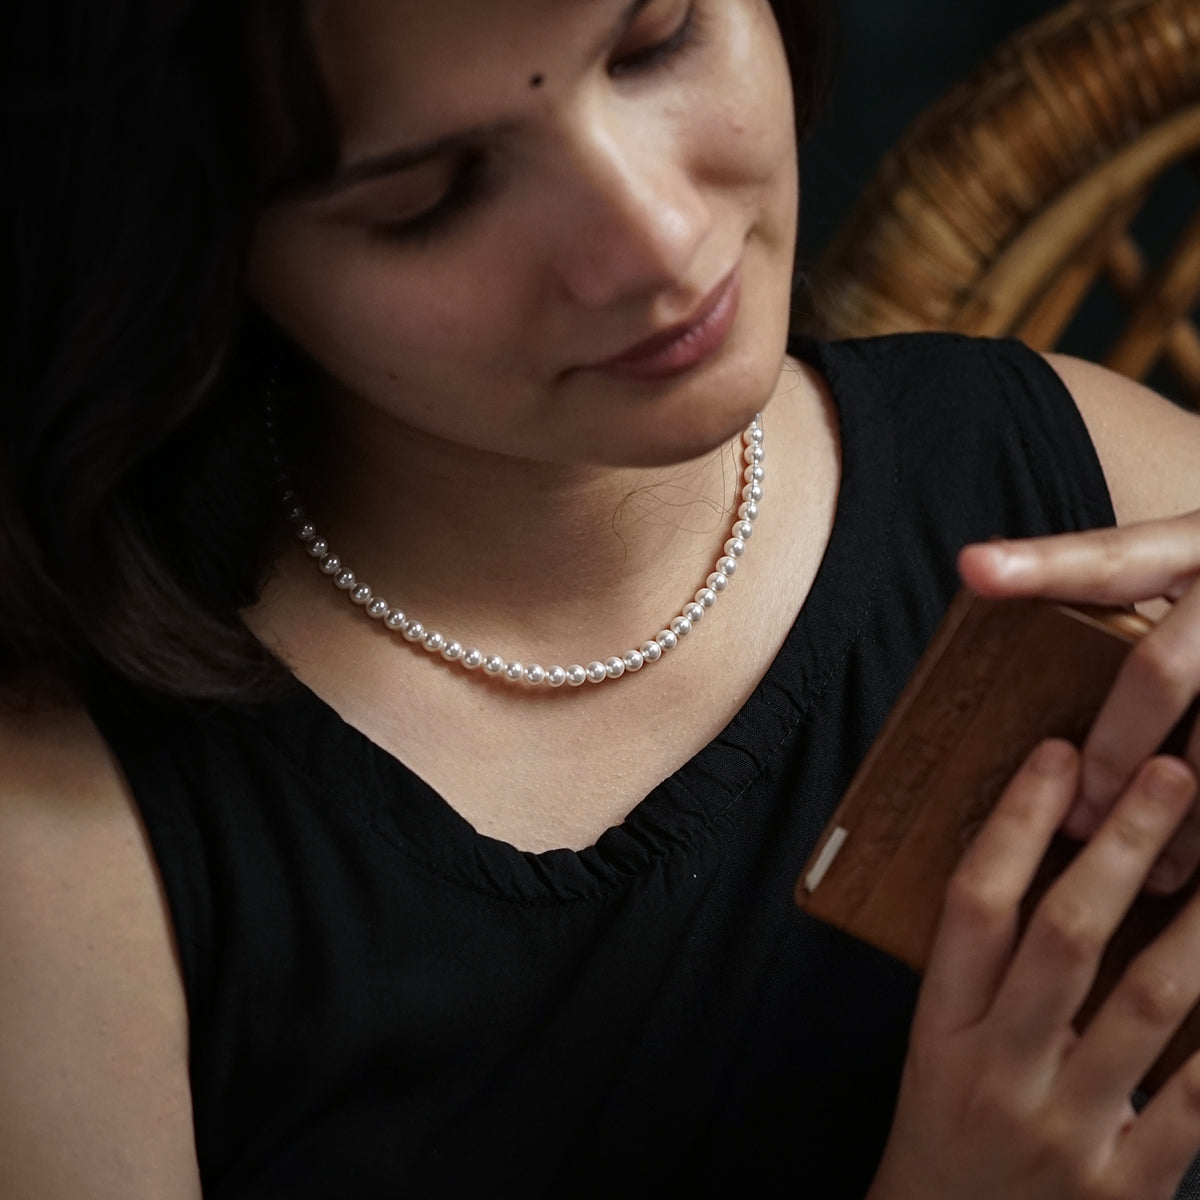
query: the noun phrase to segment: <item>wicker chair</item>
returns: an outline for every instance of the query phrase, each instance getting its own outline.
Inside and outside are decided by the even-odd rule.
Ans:
[[[1162,264],[1150,265],[1129,230],[1151,186],[1165,170],[1200,151],[1200,0],[1075,0],[1006,42],[975,75],[925,112],[891,152],[814,271],[813,292],[824,332],[836,337],[919,329],[948,329],[977,335],[1016,335],[1039,350],[1054,347],[1091,288],[1102,279],[1128,304],[1128,317],[1104,361],[1133,378],[1143,378],[1160,364],[1175,376],[1177,398],[1200,408],[1200,337],[1189,314],[1200,297],[1200,212],[1190,219]]]

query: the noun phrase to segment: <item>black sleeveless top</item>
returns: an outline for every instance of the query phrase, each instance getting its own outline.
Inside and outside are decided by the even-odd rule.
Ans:
[[[1084,425],[1063,386],[1042,360],[1017,344],[925,335],[792,348],[826,374],[840,414],[844,469],[835,527],[812,592],[776,661],[729,727],[588,850],[531,854],[479,835],[428,787],[304,688],[268,706],[214,709],[135,698],[97,705],[95,715],[125,769],[148,827],[178,935],[189,1007],[195,1128],[205,1193],[211,1200],[508,1196],[770,1197],[861,1198],[872,1175],[889,1123],[917,981],[906,969],[795,911],[791,889],[802,862],[956,590],[955,553],[968,541],[1112,524],[1107,489]],[[521,762],[496,762],[497,787]]]

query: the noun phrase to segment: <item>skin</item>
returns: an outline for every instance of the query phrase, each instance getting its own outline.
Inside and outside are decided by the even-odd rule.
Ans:
[[[15,1200],[121,1200],[199,1200],[201,1192],[193,1139],[187,1065],[188,1029],[177,958],[165,903],[135,805],[102,741],[83,714],[59,710],[0,720],[0,1041],[0,1161],[4,1195]]]
[[[680,0],[652,0],[627,23],[619,0],[563,5],[557,0],[315,0],[311,33],[345,131],[343,167],[474,126],[494,185],[428,242],[385,232],[439,201],[454,171],[442,160],[321,195],[293,197],[262,215],[248,271],[253,295],[326,371],[338,420],[303,494],[345,560],[427,622],[495,647],[551,646],[568,663],[619,650],[657,628],[706,573],[728,525],[736,481],[731,440],[759,408],[768,420],[769,493],[743,573],[670,668],[616,685],[542,697],[490,687],[353,617],[299,550],[288,551],[249,623],[337,711],[431,782],[479,830],[530,849],[588,845],[725,725],[765,672],[808,592],[831,527],[841,469],[835,417],[821,379],[783,358],[797,189],[786,73],[765,2],[704,0],[697,42],[669,61],[645,57],[677,34],[689,8]],[[1175,604],[1114,691],[1081,760],[1062,745],[1018,775],[952,882],[937,951],[922,995],[897,1120],[871,1199],[1167,1197],[1200,1143],[1197,1070],[1189,1067],[1134,1121],[1125,1098],[1180,1013],[1200,994],[1200,917],[1194,908],[1152,948],[1083,1039],[1068,1024],[1107,935],[1174,835],[1187,841],[1194,775],[1183,762],[1147,758],[1200,681],[1194,578],[1200,569],[1200,488],[1193,482],[1200,423],[1098,368],[1056,360],[1096,442],[1123,530],[966,549],[961,573],[980,592]],[[180,1199],[200,1195],[188,1111],[186,1014],[170,927],[135,808],[100,739],[84,718],[65,713],[5,722],[0,732],[0,1153],[12,1196]],[[588,368],[688,315],[738,265],[743,301],[729,342],[700,368],[652,385]],[[1052,832],[1080,797],[1103,824],[1018,942],[1016,904]]]
[[[732,521],[740,480],[735,441],[756,410],[771,410],[770,455],[782,468],[754,537],[757,581],[722,598],[692,652],[633,688],[601,688],[537,697],[491,688],[357,622],[349,622],[302,554],[288,557],[249,622],[309,686],[379,744],[404,760],[479,830],[532,850],[587,846],[727,724],[760,678],[806,596],[831,526],[839,463],[834,419],[822,381],[784,358],[797,199],[794,137],[786,66],[769,7],[760,0],[691,6],[682,0],[655,0],[628,21],[628,6],[510,0],[481,15],[467,0],[437,6],[358,0],[313,6],[313,34],[345,133],[343,174],[361,176],[359,164],[466,129],[489,130],[474,140],[495,182],[431,241],[383,235],[379,227],[437,204],[454,174],[455,158],[282,203],[262,215],[249,275],[254,297],[328,371],[337,400],[337,435],[301,492],[344,561],[430,627],[521,661],[584,663],[630,649],[658,631],[710,572]],[[691,315],[736,270],[742,298],[730,337],[700,368],[652,383],[591,368]],[[658,718],[664,706],[689,710],[692,719],[666,739]],[[678,41],[691,18],[695,36],[666,58],[646,57]],[[463,727],[457,755],[445,755],[441,730]],[[496,763],[523,764],[496,790]],[[572,789],[542,786],[569,769]]]

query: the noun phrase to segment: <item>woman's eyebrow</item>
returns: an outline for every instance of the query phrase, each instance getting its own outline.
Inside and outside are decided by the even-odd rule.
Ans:
[[[494,123],[448,134],[414,146],[401,148],[359,160],[338,168],[331,178],[317,186],[311,194],[316,198],[324,198],[353,187],[422,165],[430,161],[456,153],[504,130],[508,123]],[[652,0],[631,0],[614,26],[613,33],[605,40],[608,45],[620,39]]]
[[[508,122],[479,126],[445,135],[417,145],[388,151],[382,154],[361,159],[338,168],[332,177],[315,188],[312,194],[317,197],[325,197],[361,184],[425,164],[430,161],[456,153],[508,128]]]

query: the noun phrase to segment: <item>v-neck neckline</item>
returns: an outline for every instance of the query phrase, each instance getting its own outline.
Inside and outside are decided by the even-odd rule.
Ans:
[[[358,809],[377,833],[436,873],[478,890],[523,900],[590,896],[642,871],[655,859],[685,844],[751,788],[819,698],[852,645],[881,584],[896,504],[893,412],[881,383],[859,357],[840,352],[838,345],[797,338],[788,349],[818,369],[828,382],[838,417],[842,450],[841,479],[832,531],[811,590],[781,648],[744,705],[716,738],[650,791],[620,824],[605,831],[593,845],[582,850],[527,851],[479,833],[434,789],[404,763],[347,722],[324,700],[299,682],[290,696],[262,711],[261,717],[271,738],[326,793]],[[862,562],[878,564],[864,589]]]

